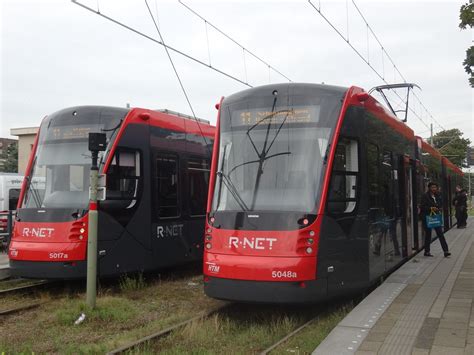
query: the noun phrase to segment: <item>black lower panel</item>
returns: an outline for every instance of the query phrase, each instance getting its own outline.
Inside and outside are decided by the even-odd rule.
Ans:
[[[86,278],[87,270],[87,265],[86,261],[68,262],[50,262],[28,261],[20,261],[10,260],[10,272],[12,276],[17,277],[48,279],[81,279]]]
[[[226,300],[242,302],[273,303],[307,303],[318,302],[327,298],[327,284],[326,279],[322,279],[304,282],[304,287],[298,282],[280,282],[258,281],[237,280],[217,278],[210,277],[204,284],[204,288],[205,292],[209,297]]]

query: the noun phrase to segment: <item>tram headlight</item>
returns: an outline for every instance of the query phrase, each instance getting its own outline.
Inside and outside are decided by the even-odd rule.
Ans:
[[[314,237],[315,233],[312,229],[309,233],[310,236],[313,237]]]
[[[207,233],[211,233],[212,229],[211,228],[207,228]]]
[[[311,254],[313,251],[314,250],[310,247],[308,247],[307,246],[306,251],[307,254]]]
[[[212,240],[212,236],[210,235],[206,235],[205,238],[207,241],[211,241]]]
[[[307,244],[311,245],[312,243],[313,245],[314,239],[312,238],[308,238],[307,240]]]
[[[212,244],[210,242],[206,242],[208,243],[205,243],[205,248],[208,250],[212,248]]]
[[[85,231],[84,227],[83,229],[82,227],[80,230],[80,233],[84,233]]]

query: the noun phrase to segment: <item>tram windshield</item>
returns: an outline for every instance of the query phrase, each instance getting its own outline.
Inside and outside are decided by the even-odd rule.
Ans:
[[[315,211],[329,143],[333,133],[341,106],[341,95],[324,93],[322,96],[286,95],[275,94],[264,97],[252,97],[225,105],[225,100],[221,112],[220,124],[221,128],[218,167],[213,202],[213,211],[291,211],[308,213]]]
[[[96,107],[82,107],[75,109],[67,109],[52,115],[45,119],[40,129],[37,148],[30,175],[27,179],[27,190],[22,204],[22,208],[63,208],[83,210],[88,208],[89,194],[89,178],[91,163],[91,154],[88,148],[88,133],[93,132],[105,132],[109,141],[113,138],[128,110]],[[103,157],[99,154],[99,161]]]

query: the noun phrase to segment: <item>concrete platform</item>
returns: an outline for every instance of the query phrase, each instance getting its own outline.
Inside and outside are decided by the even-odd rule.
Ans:
[[[0,280],[1,280],[10,276],[9,263],[9,259],[7,253],[0,253]]]
[[[466,229],[452,229],[445,234],[452,256],[448,258],[444,257],[439,241],[432,242],[431,251],[436,257],[430,258],[424,257],[422,252],[410,260],[394,273],[349,313],[317,348],[312,354],[356,354],[360,355],[391,354],[423,354],[430,355],[447,354],[474,355],[474,222],[471,218]]]

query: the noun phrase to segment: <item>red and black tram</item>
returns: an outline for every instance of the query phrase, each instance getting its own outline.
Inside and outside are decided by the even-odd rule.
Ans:
[[[30,159],[19,199],[15,226],[9,250],[11,275],[31,278],[66,279],[86,277],[86,258],[89,202],[89,173],[92,157],[88,149],[88,133],[103,132],[107,135],[107,150],[101,153],[99,172],[106,175],[106,199],[99,204],[98,247],[98,276],[111,276],[134,271],[144,271],[171,266],[202,258],[202,242],[212,146],[215,129],[209,122],[166,110],[127,109],[96,106],[85,106],[64,109],[46,117],[42,123]]]
[[[452,183],[461,173],[414,135],[413,131],[365,91],[357,87],[346,88],[326,85],[288,83],[252,88],[224,98],[220,103],[210,182],[205,233],[204,272],[205,292],[210,297],[244,302],[295,303],[311,302],[364,289],[398,266],[424,246],[418,212],[418,202],[429,180],[437,180],[442,187],[448,210]]]

